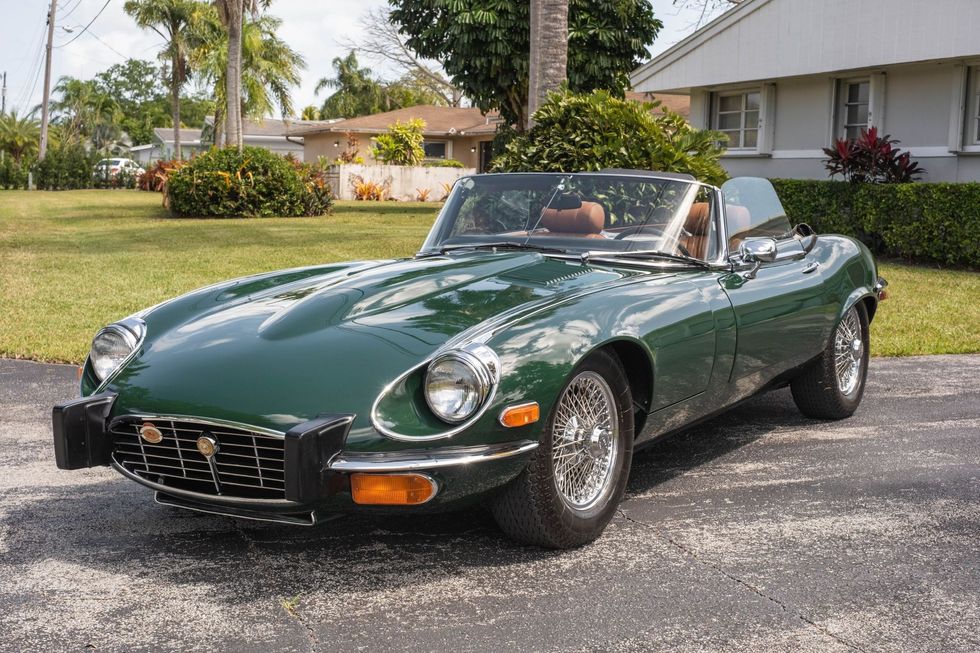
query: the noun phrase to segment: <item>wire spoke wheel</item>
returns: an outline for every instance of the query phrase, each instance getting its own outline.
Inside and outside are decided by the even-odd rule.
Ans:
[[[602,376],[592,371],[585,371],[575,377],[567,387],[559,400],[552,430],[552,457],[554,480],[559,496],[568,507],[578,511],[588,510],[604,499],[612,489],[620,452],[618,426],[619,422],[614,395],[609,385]]]
[[[855,308],[851,308],[843,318],[835,331],[834,344],[834,354],[836,377],[840,392],[845,395],[851,395],[859,385],[864,357],[864,341],[862,337],[861,325]]]

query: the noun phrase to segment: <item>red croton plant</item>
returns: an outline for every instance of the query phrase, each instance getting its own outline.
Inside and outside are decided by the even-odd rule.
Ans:
[[[859,183],[906,183],[914,181],[926,171],[915,161],[911,161],[910,152],[901,152],[896,146],[900,141],[890,139],[890,135],[880,136],[876,127],[861,131],[860,137],[856,139],[838,139],[832,148],[824,148],[824,153],[829,157],[824,163],[831,176],[841,175],[844,180]]]

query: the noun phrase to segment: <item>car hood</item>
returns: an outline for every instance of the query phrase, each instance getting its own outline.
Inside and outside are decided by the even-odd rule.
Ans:
[[[363,427],[371,404],[388,383],[464,331],[476,330],[502,315],[519,316],[574,293],[616,282],[637,272],[599,268],[525,252],[475,252],[466,254],[309,268],[251,278],[207,288],[146,312],[147,338],[139,355],[109,384],[118,394],[116,413],[208,416],[283,430],[323,413],[354,413]]]

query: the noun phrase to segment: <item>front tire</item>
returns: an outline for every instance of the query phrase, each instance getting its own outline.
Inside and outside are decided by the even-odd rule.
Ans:
[[[565,549],[580,546],[597,539],[612,518],[625,490],[632,458],[634,428],[630,388],[620,361],[612,354],[600,350],[587,358],[575,368],[559,395],[529,466],[496,497],[491,506],[495,519],[505,533],[519,542],[551,548]]]
[[[863,396],[869,360],[869,321],[864,303],[859,302],[847,311],[836,327],[826,348],[819,358],[809,364],[802,374],[791,382],[792,395],[797,406],[805,416],[816,419],[835,420],[849,417],[855,412]]]

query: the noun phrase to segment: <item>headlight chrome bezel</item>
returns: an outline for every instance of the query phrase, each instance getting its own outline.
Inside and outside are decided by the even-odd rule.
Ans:
[[[482,344],[471,344],[461,348],[448,350],[437,355],[428,363],[423,381],[423,395],[430,410],[438,419],[452,425],[462,424],[480,414],[486,405],[495,387],[499,381],[500,366],[498,357],[492,349]],[[453,415],[446,413],[436,406],[430,397],[429,386],[430,372],[439,365],[450,361],[465,366],[473,375],[477,383],[476,391],[478,399],[470,410],[464,414]]]
[[[93,339],[89,355],[89,364],[95,378],[101,386],[124,366],[129,362],[141,346],[146,334],[146,324],[141,318],[129,317],[106,326],[99,330]],[[99,339],[108,334],[114,334],[122,338],[129,350],[127,354],[113,364],[111,369],[103,374],[99,375],[99,367],[95,359],[95,346]]]

